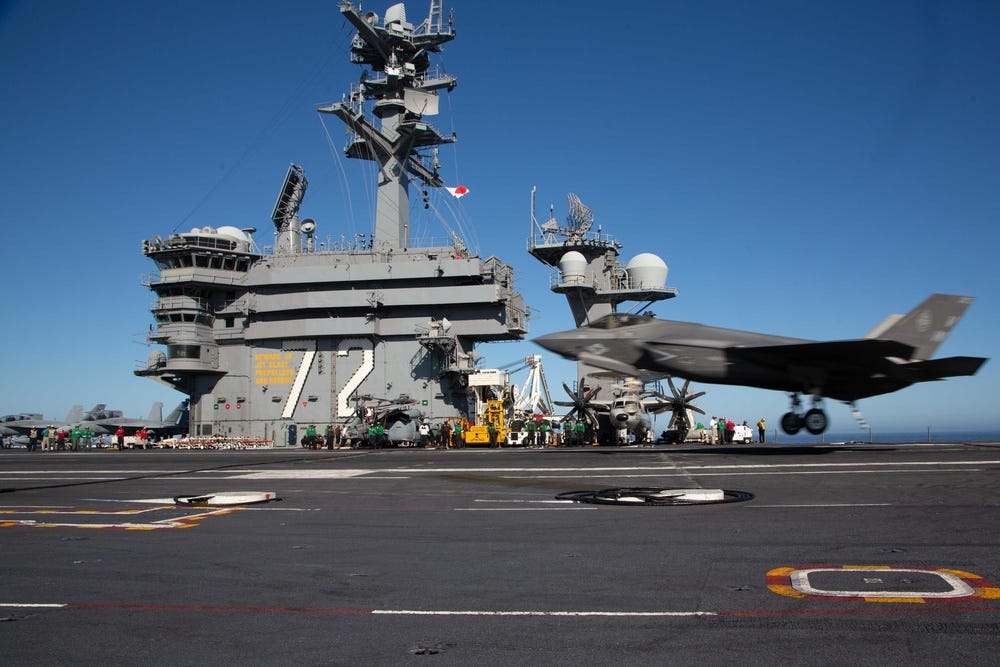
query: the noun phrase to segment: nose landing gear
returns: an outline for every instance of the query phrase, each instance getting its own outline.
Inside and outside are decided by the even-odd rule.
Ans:
[[[797,433],[804,427],[810,434],[817,435],[822,434],[827,429],[828,421],[826,414],[819,406],[821,398],[817,396],[813,398],[813,407],[802,415],[801,410],[801,401],[798,394],[791,394],[791,410],[783,415],[780,422],[783,431],[790,436]]]

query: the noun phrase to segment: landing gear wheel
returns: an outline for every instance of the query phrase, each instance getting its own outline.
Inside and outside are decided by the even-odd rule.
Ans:
[[[788,412],[783,415],[781,419],[781,427],[784,432],[789,435],[794,435],[799,432],[802,426],[802,418],[797,414],[793,412]]]
[[[826,430],[828,423],[827,417],[824,411],[818,408],[813,408],[806,412],[803,420],[806,430],[813,435],[820,435]]]

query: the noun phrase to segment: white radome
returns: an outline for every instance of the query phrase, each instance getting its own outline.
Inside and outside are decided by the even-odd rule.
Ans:
[[[641,253],[632,258],[627,264],[625,268],[633,286],[637,288],[660,289],[665,288],[668,272],[668,268],[665,262],[657,255],[650,253]]]

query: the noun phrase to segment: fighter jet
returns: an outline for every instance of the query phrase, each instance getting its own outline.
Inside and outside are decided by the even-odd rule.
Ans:
[[[791,435],[803,428],[816,436],[826,430],[829,420],[820,406],[823,396],[853,405],[859,399],[896,391],[914,383],[975,374],[987,359],[976,357],[929,358],[972,303],[972,297],[933,294],[906,315],[891,315],[862,339],[821,342],[706,326],[701,324],[664,320],[650,316],[614,313],[579,328],[535,338],[536,344],[568,358],[620,374],[637,376],[660,373],[698,382],[763,388],[790,392],[792,407],[781,419],[782,430]],[[814,407],[802,414],[799,394],[812,395]]]
[[[84,425],[91,428],[94,432],[112,434],[120,427],[124,428],[126,434],[131,435],[143,428],[154,431],[157,435],[164,436],[186,433],[188,429],[188,401],[184,400],[164,419],[162,415],[163,404],[159,401],[153,404],[149,413],[145,419],[123,417],[121,411],[90,411],[84,421]]]
[[[96,434],[113,434],[119,426],[124,426],[127,433],[131,434],[143,427],[154,430],[163,435],[187,431],[187,401],[185,400],[164,420],[162,416],[162,403],[154,403],[148,416],[144,419],[124,418],[122,411],[108,409],[106,404],[98,404],[85,412],[80,405],[74,405],[64,420],[48,420],[38,414],[20,415],[8,415],[0,418],[0,435],[26,435],[32,428],[41,429],[52,427],[68,431],[75,427],[84,428]]]
[[[9,423],[16,423],[36,421],[42,421],[44,418],[41,413],[21,413],[17,414],[5,415],[0,418],[0,435],[16,435],[19,433],[13,429],[6,426]]]
[[[79,425],[84,420],[85,414],[81,405],[74,405],[64,420],[46,420],[42,415],[34,413],[15,415],[7,415],[1,418],[0,429],[0,435],[10,435],[14,436],[27,435],[31,429],[41,430],[51,427],[67,430]],[[93,410],[105,407],[102,405],[97,405]]]

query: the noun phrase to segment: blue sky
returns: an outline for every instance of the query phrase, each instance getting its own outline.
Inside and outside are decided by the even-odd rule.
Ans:
[[[532,4],[453,1],[457,38],[437,61],[460,81],[431,122],[460,141],[440,152],[445,180],[471,188],[458,211],[482,255],[496,254],[516,266],[516,280],[534,314],[529,338],[573,325],[563,297],[548,292],[548,271],[526,253],[530,189],[537,186],[537,216],[544,220],[550,203],[564,219],[567,192],[577,193],[604,228],[624,244],[623,257],[653,251],[666,261],[679,296],[652,308],[661,317],[812,339],[859,338],[890,313],[907,311],[932,292],[966,293],[978,299],[937,355],[994,356],[1000,320],[997,286],[1000,206],[1000,4],[989,2],[839,2],[643,1],[626,4],[541,0]],[[138,417],[159,399],[168,411],[183,396],[131,373],[153,350],[143,345],[153,295],[141,282],[155,267],[140,252],[141,239],[207,225],[255,226],[259,246],[271,243],[270,213],[288,163],[302,164],[311,183],[301,214],[317,219],[320,237],[370,231],[362,164],[341,157],[344,134],[336,119],[317,117],[315,106],[339,99],[361,72],[345,56],[352,33],[332,0],[273,2],[10,0],[0,3],[0,128],[0,187],[6,242],[0,269],[3,333],[0,413],[35,411],[62,418],[72,405],[102,402]],[[875,431],[997,427],[1000,369],[991,361],[974,377],[921,385],[859,404]],[[788,403],[783,393],[702,385],[710,393],[698,402],[711,413],[776,423]],[[528,341],[481,347],[487,365],[501,365],[543,350]],[[546,354],[543,361],[552,388],[574,375],[570,364]],[[855,428],[848,408],[827,402],[833,431]],[[428,3],[410,1],[409,19],[419,23]],[[382,14],[388,2],[364,4]]]

